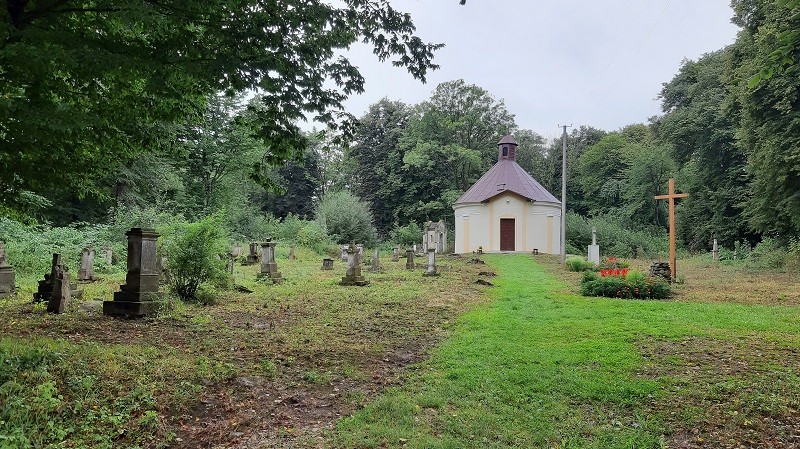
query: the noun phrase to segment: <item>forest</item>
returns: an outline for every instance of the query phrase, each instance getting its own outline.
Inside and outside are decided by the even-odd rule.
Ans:
[[[360,89],[364,79],[344,60],[334,60],[330,50],[350,43],[355,36],[338,32],[350,26],[376,47],[376,52],[423,80],[439,44],[426,44],[414,35],[410,19],[389,7],[384,15],[369,15],[369,7],[352,2],[340,9],[322,4],[286,13],[280,23],[302,23],[284,43],[284,55],[247,59],[249,65],[231,77],[232,68],[259,45],[270,46],[275,33],[260,35],[248,25],[275,19],[258,15],[224,18],[213,11],[215,5],[197,6],[175,1],[168,6],[208,22],[232,20],[242,27],[237,37],[174,28],[176,16],[159,15],[146,5],[114,15],[86,10],[82,15],[42,3],[16,12],[9,8],[0,63],[4,68],[0,165],[4,173],[0,197],[3,239],[58,227],[81,229],[148,216],[150,221],[195,221],[217,214],[232,240],[256,240],[280,233],[283,239],[318,245],[351,241],[413,243],[424,221],[442,219],[452,227],[452,203],[495,162],[495,145],[502,136],[512,132],[520,145],[519,164],[556,196],[561,196],[561,142],[518,126],[503,100],[465,78],[442,83],[420,104],[408,104],[385,97],[359,118],[342,109],[342,100]],[[731,3],[740,31],[735,43],[695,60],[686,60],[673,78],[664,82],[659,96],[663,113],[613,131],[585,125],[577,126],[568,134],[567,250],[581,255],[594,226],[610,253],[625,257],[662,255],[665,248],[666,206],[654,200],[671,176],[688,196],[677,209],[679,246],[690,252],[709,250],[714,238],[726,249],[749,248],[765,240],[770,247],[797,248],[800,235],[800,72],[798,68],[798,3],[793,1],[736,0]],[[221,39],[245,39],[254,47],[232,49],[207,65],[149,57],[140,51],[148,46],[181,52],[190,36],[199,60]],[[124,20],[165,27],[160,39],[114,27]],[[87,38],[84,30],[99,26],[97,14],[106,14],[107,40]],[[325,125],[323,130],[304,131],[297,125],[305,115]],[[109,45],[124,41],[127,49],[112,62]],[[322,78],[338,79],[339,91],[322,88]],[[65,35],[82,39],[73,44],[48,45]],[[146,64],[150,72],[123,69],[136,64]],[[329,30],[325,40],[311,38],[318,30]],[[79,63],[97,55],[95,66]],[[86,22],[65,23],[66,15]],[[44,47],[49,53],[30,57]]]

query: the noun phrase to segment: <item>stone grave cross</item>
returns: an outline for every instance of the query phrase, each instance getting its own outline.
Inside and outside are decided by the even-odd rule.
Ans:
[[[669,229],[670,251],[670,267],[672,280],[676,280],[676,242],[675,205],[675,199],[688,197],[689,195],[685,193],[680,194],[674,193],[675,183],[674,178],[670,178],[668,182],[668,194],[655,196],[656,200],[668,199],[669,203]]]

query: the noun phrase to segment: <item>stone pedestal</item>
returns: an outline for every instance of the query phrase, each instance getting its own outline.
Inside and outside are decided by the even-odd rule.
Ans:
[[[94,276],[93,267],[95,254],[95,250],[91,247],[87,247],[82,250],[81,256],[80,267],[78,273],[78,282],[92,282],[97,280]]]
[[[159,265],[160,259],[157,253],[157,239],[160,235],[151,229],[141,228],[133,228],[126,233],[128,239],[126,284],[120,285],[120,292],[115,292],[113,301],[103,301],[103,315],[120,316],[135,318],[153,314],[158,311]]]
[[[246,258],[244,265],[251,265],[256,263],[259,261],[258,250],[258,244],[255,242],[251,242],[249,245],[249,253]]]
[[[226,273],[233,274],[234,263],[236,258],[233,254],[229,253],[227,255],[226,269]]]
[[[333,259],[328,258],[324,258],[323,261],[322,266],[322,270],[333,270]]]
[[[69,306],[71,299],[70,278],[69,273],[66,267],[57,266],[53,283],[53,289],[48,302],[47,310],[48,312],[58,314],[66,312]]]
[[[7,256],[5,250],[5,246],[3,242],[0,242],[0,298],[6,298],[15,294],[15,274],[12,266],[7,261]]]
[[[426,272],[422,275],[427,276],[438,276],[439,274],[436,267],[436,252],[435,248],[429,248],[428,250],[427,257],[428,261],[427,262],[427,267]]]
[[[361,265],[358,256],[358,251],[356,247],[351,244],[347,251],[347,268],[345,277],[343,277],[339,284],[343,286],[365,286],[370,283],[362,276],[361,269]]]
[[[714,261],[719,261],[719,249],[717,239],[713,239],[712,253],[712,257]]]
[[[587,260],[599,267],[600,261],[600,250],[596,240],[596,229],[592,228],[592,243],[588,246],[587,251]]]
[[[383,272],[382,271],[382,269],[380,265],[380,256],[379,249],[376,248],[373,253],[372,261],[370,269],[370,272],[377,273]]]
[[[394,247],[392,253],[392,261],[394,262],[398,262],[399,260],[399,255],[400,251],[398,247]]]
[[[275,261],[275,248],[278,243],[269,239],[265,242],[261,243],[262,250],[261,263],[261,271],[258,277],[262,279],[268,278],[274,283],[279,283],[283,281],[282,276],[277,267],[277,263]]]
[[[406,269],[411,270],[415,269],[414,256],[414,249],[410,249],[406,251],[406,259],[407,257],[406,265]]]
[[[54,287],[54,281],[58,271],[66,269],[61,262],[61,255],[55,252],[52,257],[50,273],[46,273],[44,276],[44,280],[39,280],[37,292],[34,293],[33,298],[34,303],[49,301],[52,295]],[[83,292],[78,290],[76,284],[70,284],[71,297],[76,298],[81,298]]]

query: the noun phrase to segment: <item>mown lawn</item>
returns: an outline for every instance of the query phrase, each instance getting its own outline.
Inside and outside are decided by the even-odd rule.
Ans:
[[[489,255],[484,258],[498,273],[492,301],[463,315],[451,337],[434,351],[430,360],[417,365],[411,381],[386,393],[353,416],[339,422],[335,443],[341,447],[471,448],[502,447],[614,448],[767,447],[799,447],[800,439],[800,308],[792,305],[739,304],[722,302],[613,300],[582,297],[528,255]]]

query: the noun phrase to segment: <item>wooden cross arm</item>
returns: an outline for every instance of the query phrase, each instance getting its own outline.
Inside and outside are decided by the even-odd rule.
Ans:
[[[675,194],[659,195],[655,196],[655,199],[660,200],[660,199],[681,198],[685,198],[689,196],[689,194],[685,193],[681,194]]]

